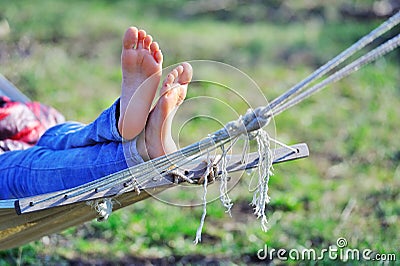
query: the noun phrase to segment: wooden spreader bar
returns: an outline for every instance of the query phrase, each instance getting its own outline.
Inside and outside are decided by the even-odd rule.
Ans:
[[[107,190],[96,189],[73,197],[71,197],[66,193],[59,191],[41,195],[19,199],[14,202],[14,206],[17,214],[23,214],[65,205],[72,204],[79,202],[112,197],[126,193],[131,193],[133,197],[137,197],[143,191],[157,190],[162,187],[167,188],[175,185],[183,181],[173,174],[165,172],[160,174],[158,178],[150,178],[138,186],[133,186],[126,183],[115,186]],[[308,144],[302,143],[287,147],[283,147],[272,150],[273,158],[273,164],[304,158],[309,156]],[[257,167],[259,162],[258,153],[250,153],[245,158],[245,162],[242,162],[242,155],[233,155],[227,156],[227,172],[232,172],[241,171]],[[201,158],[190,164],[178,170],[184,174],[186,178],[192,180],[196,183],[203,178],[206,171],[206,162]],[[213,175],[217,180],[219,175],[222,171],[216,167]]]

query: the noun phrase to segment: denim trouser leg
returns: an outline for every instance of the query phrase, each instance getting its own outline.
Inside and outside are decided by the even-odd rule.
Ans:
[[[136,149],[136,139],[124,143],[117,129],[116,115],[119,101],[103,112],[95,121],[88,125],[68,122],[54,127],[46,131],[36,146],[26,150],[9,152],[0,155],[0,199],[18,198],[36,195],[75,187],[113,173],[143,162]],[[127,145],[130,149],[124,149]]]
[[[117,129],[117,125],[116,112],[119,112],[119,100],[117,100],[111,107],[102,112],[102,114],[93,122],[87,125],[76,122],[68,122],[52,127],[46,131],[37,144],[39,146],[47,147],[54,150],[61,150],[73,148],[84,147],[99,144],[99,143],[118,142],[123,141]]]

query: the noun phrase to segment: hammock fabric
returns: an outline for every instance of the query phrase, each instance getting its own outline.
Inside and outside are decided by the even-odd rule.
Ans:
[[[343,52],[318,69],[305,79],[271,102],[269,106],[260,107],[254,110],[250,110],[236,121],[229,122],[221,129],[211,134],[206,138],[167,156],[163,156],[75,188],[30,198],[0,201],[0,250],[16,246],[49,234],[92,219],[96,217],[107,218],[113,206],[113,198],[117,203],[114,209],[118,209],[137,202],[178,183],[184,181],[192,183],[204,184],[206,193],[206,184],[217,178],[221,179],[222,184],[227,181],[227,172],[252,168],[258,166],[260,175],[258,193],[255,197],[256,214],[264,218],[265,205],[268,201],[268,181],[270,174],[270,168],[273,163],[304,157],[308,155],[307,145],[300,145],[279,150],[271,151],[269,147],[269,138],[262,129],[269,122],[272,117],[288,109],[328,85],[341,79],[396,48],[400,45],[400,34],[396,36],[344,67],[338,70],[320,82],[308,88],[311,83],[334,69],[340,64],[393,27],[400,23],[400,12],[397,13]],[[226,144],[235,142],[242,134],[250,138],[255,136],[260,147],[259,153],[252,153],[244,161],[243,156],[233,157],[228,160]],[[221,148],[223,152],[220,159],[208,157],[209,152]],[[226,195],[227,191],[222,189],[221,198]]]
[[[66,191],[57,192],[24,199],[14,200],[6,200],[0,201],[0,250],[15,247],[37,239],[48,234],[59,232],[67,228],[92,220],[97,217],[99,219],[107,218],[99,211],[98,206],[107,203],[113,204],[112,209],[115,210],[128,206],[151,196],[184,181],[171,173],[165,173],[155,180],[150,179],[140,185],[140,194],[135,187],[126,187],[126,185],[115,186],[107,190],[95,192],[93,191],[82,194],[78,197],[69,199],[65,197]],[[298,144],[285,149],[285,147],[274,150],[274,163],[278,163],[306,157],[309,155],[307,144]],[[252,153],[246,159],[246,163],[243,163],[241,155],[234,155],[228,158],[227,172],[241,171],[257,167],[259,162],[257,153]],[[182,170],[186,177],[194,181],[197,181],[204,177],[207,170],[207,165],[204,158],[200,158],[187,165]],[[217,168],[210,176],[218,177],[221,173]],[[33,204],[31,203],[43,201],[43,203]],[[53,198],[50,200],[45,200],[49,198]]]

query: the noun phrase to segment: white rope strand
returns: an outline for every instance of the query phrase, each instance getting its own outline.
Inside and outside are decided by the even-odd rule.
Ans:
[[[298,150],[292,147],[287,145],[282,142],[277,140],[270,137],[269,140],[277,144],[290,150],[294,152],[295,154],[296,152],[297,154]]]
[[[254,213],[257,217],[261,219],[261,226],[263,231],[267,231],[267,224],[268,222],[266,216],[266,205],[270,202],[270,198],[268,194],[268,184],[270,177],[273,173],[272,172],[272,164],[273,158],[272,152],[270,148],[269,137],[266,131],[260,129],[256,138],[258,146],[259,161],[258,172],[259,173],[258,180],[258,185],[253,195],[253,199],[251,204],[254,206]]]
[[[231,217],[231,209],[233,205],[233,204],[228,194],[228,173],[226,168],[227,166],[227,152],[223,146],[221,146],[223,153],[221,156],[221,160],[220,164],[221,172],[220,181],[221,179],[220,188],[220,198],[221,202],[226,209],[226,211]]]
[[[208,163],[206,171],[204,175],[203,193],[202,200],[203,204],[203,209],[202,216],[200,222],[200,224],[196,232],[196,236],[194,242],[195,246],[196,245],[200,242],[201,242],[201,236],[205,220],[207,213],[207,196],[208,190],[207,192],[208,181],[208,177],[210,173],[212,166],[212,162],[209,161],[209,158],[207,159]]]

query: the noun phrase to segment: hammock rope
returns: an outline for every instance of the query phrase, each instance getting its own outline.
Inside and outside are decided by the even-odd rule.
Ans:
[[[287,100],[292,96],[299,92],[305,88],[313,81],[323,76],[353,55],[381,36],[400,23],[400,11],[399,11],[375,29],[370,32],[348,48],[319,68],[307,77],[295,85],[286,92],[274,100],[270,104],[270,108],[273,109]]]
[[[333,74],[326,79],[300,94],[296,97],[278,106],[272,111],[274,115],[279,114],[302,101],[309,97],[313,94],[319,91],[331,83],[337,82],[338,81],[356,71],[367,64],[372,62],[398,47],[400,44],[400,34],[399,34],[373,50],[365,55],[354,61]]]

